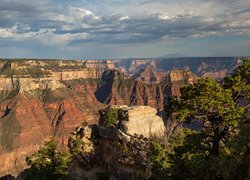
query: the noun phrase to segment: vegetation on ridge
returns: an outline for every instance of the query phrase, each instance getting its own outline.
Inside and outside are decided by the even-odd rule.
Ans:
[[[105,123],[106,127],[115,127],[118,121],[118,109],[113,107],[110,107],[106,113],[107,118],[106,118],[107,120],[106,125]]]
[[[46,142],[45,142],[44,146],[40,148],[37,152],[30,156],[26,158],[27,164],[31,166],[24,174],[24,179],[36,179],[40,180],[51,179],[51,180],[56,179],[66,179],[67,176],[69,172],[68,171],[69,168],[72,160],[71,155],[69,152],[65,151],[59,151],[57,142],[52,139]]]
[[[169,141],[167,147],[155,152],[154,156],[160,158],[163,152],[167,152],[161,161],[154,160],[153,179],[246,179],[250,177],[249,171],[250,145],[249,143],[250,139],[250,123],[249,104],[250,86],[249,81],[250,61],[245,59],[243,65],[238,68],[231,76],[225,78],[223,83],[219,84],[212,79],[202,79],[196,84],[185,87],[181,90],[181,98],[171,97],[166,109],[169,116],[174,114],[179,122],[194,122],[199,121],[203,123],[203,128],[199,131],[184,132],[177,136],[172,136]],[[164,147],[164,143],[160,143],[160,147]],[[161,178],[156,174],[162,174]]]

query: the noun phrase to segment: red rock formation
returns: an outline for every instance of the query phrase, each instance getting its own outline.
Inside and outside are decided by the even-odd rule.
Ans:
[[[133,60],[131,63],[131,64],[128,70],[130,73],[134,73],[142,68],[147,66],[151,64],[151,65],[155,65],[155,64],[154,60]]]
[[[166,76],[167,72],[162,72],[158,71],[156,66],[149,65],[139,70],[133,77],[136,78],[141,79],[139,80],[145,81],[151,83],[158,83],[162,81]]]
[[[165,98],[171,96],[171,95],[178,96],[180,95],[180,88],[187,84],[191,84],[197,81],[197,77],[190,72],[181,70],[175,70],[168,73],[165,79],[161,83],[157,84],[152,84],[135,79],[131,78],[127,78],[124,74],[116,71],[106,71],[105,78],[104,76],[104,81],[100,84],[98,89],[95,94],[97,99],[101,102],[110,105],[119,105],[123,104],[128,105],[147,105],[155,108],[160,111],[163,109]]]
[[[0,170],[0,174],[4,174],[11,173],[15,175],[20,172],[23,168],[27,166],[25,162],[25,157],[31,153],[37,150],[40,145],[51,135],[51,127],[49,122],[45,111],[41,102],[36,99],[30,99],[20,94],[16,98],[12,100],[11,106],[8,105],[2,109],[10,109],[10,112],[0,119],[1,131],[2,132],[1,137]],[[0,105],[5,106],[8,101]]]
[[[16,175],[26,167],[25,157],[33,153],[47,140],[54,135],[62,144],[67,145],[68,134],[83,121],[90,123],[95,123],[98,119],[98,110],[109,104],[144,105],[148,105],[158,109],[160,111],[162,110],[166,96],[179,94],[179,89],[186,83],[192,83],[194,77],[190,72],[180,71],[174,71],[167,75],[165,80],[158,84],[152,84],[131,78],[120,72],[114,70],[105,72],[102,79],[82,79],[66,81],[60,81],[65,87],[53,90],[51,97],[42,101],[36,90],[21,92],[15,97],[0,103],[0,133],[0,175],[11,174]]]
[[[215,71],[217,72],[211,71],[213,72],[206,72],[201,76],[204,77],[210,77],[217,80],[222,80],[227,74],[227,70],[221,70],[219,71]]]
[[[69,89],[61,89],[52,93],[56,101],[42,103],[39,99],[33,97],[28,93],[19,93],[18,96],[13,99],[0,103],[0,110],[1,115],[0,124],[0,175],[11,174],[16,175],[27,166],[25,160],[27,156],[33,153],[47,140],[55,135],[58,140],[63,144],[67,145],[68,134],[74,130],[82,121],[86,121],[90,123],[95,123],[97,114],[97,109],[105,107],[97,101],[93,93],[97,85],[97,84],[88,83],[84,81],[81,85],[77,85]],[[60,95],[65,97],[63,99],[55,98]],[[64,92],[69,90],[71,91],[69,94]]]

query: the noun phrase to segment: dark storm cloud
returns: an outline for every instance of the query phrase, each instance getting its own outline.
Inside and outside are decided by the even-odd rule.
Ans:
[[[158,16],[153,15],[145,18],[128,19],[121,21],[119,17],[113,17],[102,19],[97,23],[93,26],[88,28],[80,28],[77,30],[67,32],[70,33],[74,33],[85,32],[91,35],[90,40],[92,41],[96,41],[100,43],[137,43],[151,41],[158,41],[165,37],[174,38],[183,38],[191,36],[195,34],[214,32],[223,30],[221,23],[217,22],[209,23],[203,21],[205,20],[201,17],[178,17],[173,19],[167,20],[160,19]],[[67,31],[63,31],[62,33],[66,33]],[[77,42],[82,42],[81,40]]]

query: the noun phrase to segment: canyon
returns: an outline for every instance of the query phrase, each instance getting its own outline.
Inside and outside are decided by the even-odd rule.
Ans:
[[[54,136],[59,141],[61,145],[66,147],[68,143],[68,135],[72,132],[82,123],[86,123],[90,125],[96,124],[99,117],[98,110],[106,107],[110,105],[126,105],[131,106],[140,105],[144,105],[152,107],[156,109],[159,116],[164,116],[163,110],[169,96],[179,96],[181,87],[186,85],[195,83],[199,77],[212,77],[219,80],[229,73],[242,62],[236,58],[193,58],[193,60],[186,58],[171,59],[115,60],[17,60],[0,60],[0,168],[0,176],[10,174],[17,176],[23,169],[27,167],[25,160],[27,156],[33,153],[47,140]]]

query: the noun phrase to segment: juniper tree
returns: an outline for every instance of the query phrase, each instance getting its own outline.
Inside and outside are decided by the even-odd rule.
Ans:
[[[65,179],[68,174],[68,169],[70,165],[72,159],[70,153],[65,151],[58,151],[57,148],[57,143],[55,140],[51,139],[50,141],[45,142],[43,146],[37,152],[30,156],[26,158],[26,160],[27,164],[31,166],[26,172],[26,179]]]

